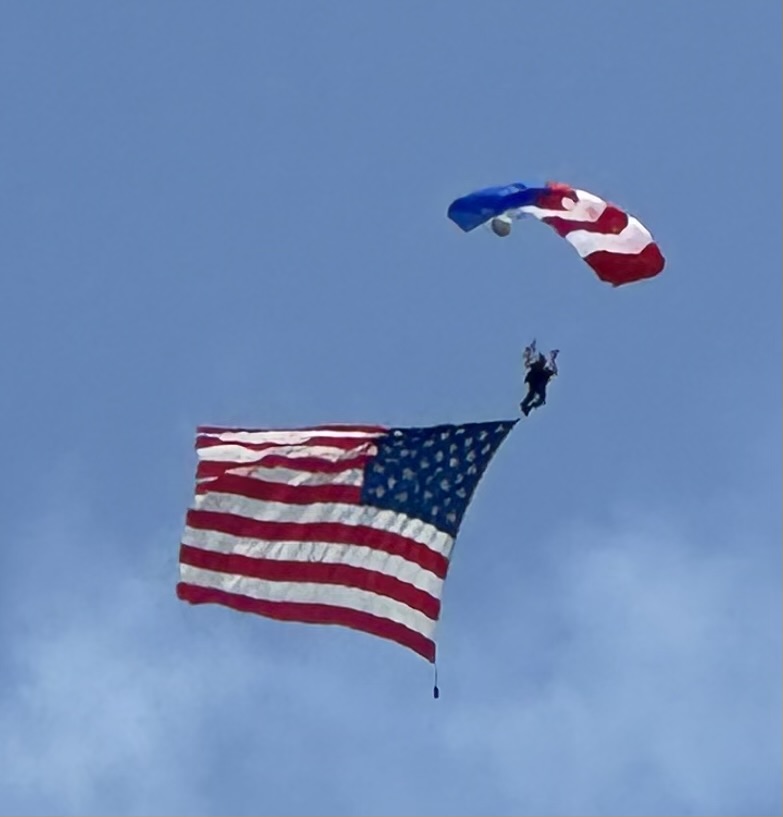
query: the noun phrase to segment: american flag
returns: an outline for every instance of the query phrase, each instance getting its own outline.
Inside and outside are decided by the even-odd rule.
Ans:
[[[388,428],[380,426],[328,425],[302,429],[269,430],[199,427],[196,440],[198,458],[195,498],[188,512],[180,549],[179,598],[194,604],[215,603],[280,620],[343,625],[400,643],[432,662],[435,658],[434,634],[451,553],[465,511],[490,460],[517,420],[414,428]]]

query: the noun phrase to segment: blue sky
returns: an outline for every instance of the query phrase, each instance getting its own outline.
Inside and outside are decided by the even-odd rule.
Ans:
[[[773,814],[781,811],[781,8],[772,2],[547,2],[41,3],[4,3],[0,36],[0,211],[2,424],[6,428],[0,609],[0,806],[5,814]],[[176,601],[177,548],[192,485],[194,428],[198,423],[286,426],[332,421],[417,425],[514,417],[521,394],[520,349],[532,336],[563,351],[548,405],[517,426],[491,465],[465,518],[450,571],[438,634],[441,699],[433,702],[431,666],[402,647],[347,630],[281,623]],[[480,185],[557,178],[624,204],[650,226],[668,259],[657,280],[614,291],[598,282],[565,243],[540,224],[526,224],[503,242],[483,232],[463,236],[444,216],[450,200]]]

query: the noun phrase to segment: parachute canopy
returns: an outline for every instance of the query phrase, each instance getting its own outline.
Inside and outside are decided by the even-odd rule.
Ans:
[[[497,236],[507,236],[511,230],[512,221],[531,216],[549,225],[562,237],[568,241],[602,281],[617,286],[656,276],[663,270],[666,261],[651,234],[641,222],[616,206],[591,193],[556,182],[548,182],[544,187],[528,187],[519,181],[508,185],[481,189],[453,201],[448,209],[448,217],[466,233],[488,222]]]

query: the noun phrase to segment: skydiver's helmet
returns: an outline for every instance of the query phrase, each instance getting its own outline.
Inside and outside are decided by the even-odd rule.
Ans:
[[[538,365],[543,367],[546,363],[546,358],[544,354],[543,353],[539,353],[538,355],[537,362]]]
[[[509,235],[511,231],[511,220],[506,216],[500,216],[492,219],[490,225],[493,232],[500,237],[505,237]]]

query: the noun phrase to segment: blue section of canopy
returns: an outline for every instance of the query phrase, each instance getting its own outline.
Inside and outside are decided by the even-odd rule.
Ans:
[[[492,218],[500,215],[507,211],[521,207],[536,204],[540,196],[550,192],[549,187],[528,187],[519,181],[508,185],[484,188],[473,192],[452,202],[448,209],[448,217],[464,231],[469,232]]]

